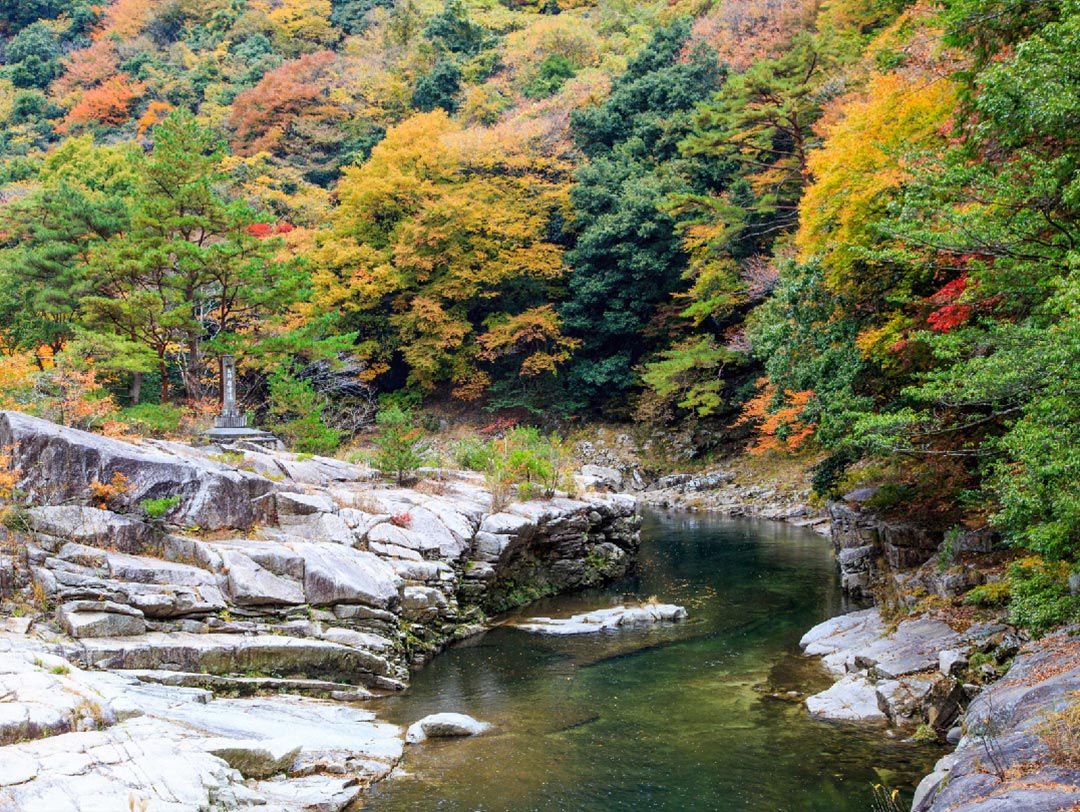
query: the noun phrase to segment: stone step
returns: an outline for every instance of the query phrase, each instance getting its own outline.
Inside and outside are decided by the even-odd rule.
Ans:
[[[403,669],[380,655],[328,641],[272,635],[205,634],[150,632],[143,635],[120,638],[89,638],[67,647],[70,655],[85,666],[113,670],[165,670],[181,672],[200,672],[223,676],[248,675],[329,679],[344,682],[359,681],[360,684],[392,690],[400,690]]]
[[[267,677],[239,677],[200,673],[145,669],[123,669],[115,671],[119,675],[132,677],[142,682],[180,687],[205,688],[219,693],[234,692],[244,695],[267,692],[286,693],[351,701],[374,698],[378,696],[362,687],[347,683],[313,679],[298,679]]]

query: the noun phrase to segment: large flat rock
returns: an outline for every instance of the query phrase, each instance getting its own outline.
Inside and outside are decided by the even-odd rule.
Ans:
[[[304,560],[304,593],[309,604],[316,606],[328,606],[340,603],[362,604],[384,609],[396,607],[399,601],[399,588],[401,580],[389,565],[373,553],[339,545],[304,542],[292,542],[285,545]]]
[[[17,487],[28,502],[44,505],[71,503],[87,505],[94,501],[89,486],[94,480],[109,484],[118,473],[125,478],[127,489],[116,500],[133,513],[143,500],[176,497],[182,500],[169,517],[174,522],[210,529],[250,527],[273,516],[273,494],[281,488],[268,478],[233,468],[209,459],[176,454],[160,448],[141,446],[62,426],[17,412],[0,411],[0,447],[11,449],[13,469],[20,471]]]
[[[806,705],[811,715],[836,720],[867,722],[887,722],[888,718],[879,706],[875,687],[865,676],[858,674],[850,674],[825,691],[806,699]]]
[[[72,647],[73,654],[87,666],[108,669],[166,670],[227,675],[236,674],[298,675],[333,679],[344,682],[358,680],[369,685],[374,678],[397,674],[385,658],[367,651],[323,640],[270,635],[204,634],[151,632],[136,637],[84,639]]]

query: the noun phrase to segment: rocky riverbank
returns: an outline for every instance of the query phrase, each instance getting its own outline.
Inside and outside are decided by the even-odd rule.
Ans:
[[[451,641],[481,630],[490,614],[540,596],[625,574],[636,552],[638,522],[633,498],[615,495],[522,502],[495,511],[479,477],[433,471],[418,488],[384,487],[369,469],[331,459],[270,452],[253,446],[195,448],[164,442],[124,443],[7,412],[0,414],[0,446],[6,450],[17,506],[8,508],[0,574],[5,610],[0,642],[0,762],[17,766],[0,774],[0,809],[231,809],[254,804],[263,809],[341,809],[400,759],[402,730],[376,721],[377,695],[406,687],[410,669]]]
[[[855,597],[878,597],[882,606],[834,618],[813,628],[800,642],[807,655],[819,656],[838,681],[829,689],[805,700],[809,713],[827,719],[890,724],[910,735],[939,738],[958,748],[944,757],[916,791],[912,812],[1045,812],[1080,809],[1080,641],[1075,630],[1032,641],[993,612],[963,611],[955,599],[996,575],[992,533],[963,531],[948,536],[907,523],[883,520],[862,506],[873,492],[860,491],[829,507],[832,539],[845,592]],[[885,622],[883,609],[899,621]]]

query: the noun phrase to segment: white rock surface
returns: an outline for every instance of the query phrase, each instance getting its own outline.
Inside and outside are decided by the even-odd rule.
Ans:
[[[458,713],[443,712],[427,716],[412,724],[408,729],[406,735],[406,743],[411,744],[421,743],[429,738],[440,738],[463,737],[477,735],[490,730],[492,726],[488,723],[477,720],[467,715]]]
[[[621,628],[678,622],[683,620],[688,616],[684,607],[667,604],[647,604],[639,607],[618,606],[561,619],[542,617],[535,617],[511,624],[515,628],[530,632],[555,635],[566,635],[589,634]]]
[[[885,722],[889,719],[879,707],[875,686],[862,674],[850,674],[825,691],[806,699],[806,707],[812,715],[830,719],[869,722]]]

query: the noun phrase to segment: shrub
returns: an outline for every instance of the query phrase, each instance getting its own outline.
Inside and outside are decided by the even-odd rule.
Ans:
[[[315,454],[331,454],[337,449],[341,438],[338,431],[326,425],[321,412],[326,405],[324,397],[317,393],[311,381],[300,379],[287,370],[272,375],[269,380],[270,395],[269,400],[268,421],[272,430],[279,434],[286,443],[297,451]]]
[[[130,492],[133,486],[129,483],[128,479],[123,473],[116,471],[108,483],[102,483],[96,478],[89,483],[89,487],[95,506],[104,509],[114,509],[120,506],[123,496]]]
[[[379,411],[375,419],[381,430],[377,439],[378,451],[373,460],[376,467],[386,476],[393,476],[399,484],[404,484],[413,477],[413,472],[423,464],[429,444],[420,440],[422,431],[414,425],[411,412],[395,406]]]
[[[964,604],[973,606],[986,607],[1004,606],[1010,600],[1010,584],[1006,581],[985,583],[972,589],[963,598]]]
[[[176,433],[179,429],[184,415],[183,409],[177,406],[166,404],[145,403],[122,409],[114,415],[114,420],[128,425],[141,434],[147,434],[153,436],[162,436]]]
[[[181,500],[180,496],[174,496],[162,498],[143,500],[139,505],[149,518],[155,520],[161,518],[173,508],[177,506]]]
[[[1009,568],[1009,577],[1011,600],[1009,615],[1010,621],[1029,630],[1038,635],[1058,625],[1075,620],[1080,616],[1080,597],[1071,594],[1068,582],[1069,566],[1065,561],[1049,562],[1037,555],[1015,561]]]
[[[1073,770],[1080,770],[1080,691],[1071,693],[1072,701],[1062,710],[1048,713],[1046,719],[1037,727],[1036,732],[1048,749],[1049,761],[1057,766]]]
[[[534,427],[517,427],[510,430],[503,439],[493,441],[491,459],[487,471],[487,484],[496,502],[504,502],[508,493],[527,500],[541,495],[550,498],[565,479],[568,457],[563,441],[556,435],[544,436]]]
[[[469,437],[458,441],[451,447],[451,456],[456,466],[462,469],[473,471],[485,471],[489,469],[494,457],[494,450],[491,442],[473,437]]]

